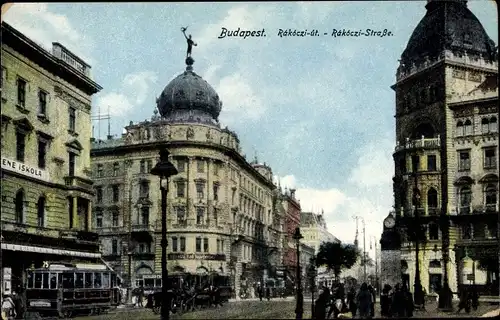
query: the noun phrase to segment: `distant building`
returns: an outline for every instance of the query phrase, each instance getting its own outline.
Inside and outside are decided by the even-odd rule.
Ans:
[[[394,191],[396,226],[402,235],[401,261],[402,281],[413,289],[416,270],[415,243],[409,236],[415,215],[419,214],[424,233],[421,241],[419,258],[421,282],[428,293],[439,292],[447,273],[449,286],[453,292],[460,292],[465,286],[476,285],[482,294],[498,295],[499,266],[498,261],[498,173],[498,48],[489,37],[478,19],[467,7],[467,1],[428,1],[425,15],[415,29],[402,55],[393,88],[396,94],[396,145],[393,157],[395,166]]]
[[[90,171],[91,106],[91,96],[103,89],[90,78],[90,66],[59,43],[53,43],[52,54],[6,23],[2,22],[1,111],[1,174],[2,178],[1,219],[1,262],[3,273],[10,274],[11,282],[2,283],[2,292],[9,292],[12,288],[24,284],[26,268],[43,266],[44,261],[92,261],[100,258],[97,234],[91,232],[91,203],[93,192]]]
[[[295,196],[295,189],[288,190],[286,189],[282,196],[282,203],[286,212],[285,219],[285,228],[286,232],[284,240],[283,257],[283,268],[287,281],[286,286],[293,286],[295,282],[297,265],[296,242],[293,238],[296,228],[300,226],[300,215],[301,209],[299,201]]]
[[[222,104],[213,88],[193,71],[192,62],[188,63],[186,70],[168,84],[157,100],[157,110],[151,120],[129,125],[121,138],[94,142],[92,147],[93,173],[95,184],[94,228],[99,233],[105,259],[134,286],[140,285],[145,275],[161,274],[161,219],[159,178],[149,173],[158,160],[160,149],[169,148],[172,162],[180,173],[169,179],[168,208],[168,271],[183,271],[191,273],[215,272],[231,276],[237,299],[244,291],[253,296],[255,285],[271,272],[272,266],[280,256],[281,245],[279,239],[282,226],[280,221],[275,219],[273,204],[275,193],[271,168],[264,164],[247,161],[241,151],[239,139],[236,133],[220,126],[218,119]]]

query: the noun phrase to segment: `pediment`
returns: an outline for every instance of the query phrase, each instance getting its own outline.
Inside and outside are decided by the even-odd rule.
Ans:
[[[469,185],[474,184],[474,180],[470,177],[468,176],[464,176],[459,178],[453,183],[457,186],[464,185]]]
[[[73,139],[73,140],[67,143],[66,144],[67,147],[80,151],[83,150],[83,146],[81,144],[77,139]]]
[[[498,176],[495,174],[487,174],[478,181],[481,183],[498,182]]]
[[[25,117],[22,118],[18,119],[17,119],[13,121],[13,124],[17,127],[26,131],[31,132],[34,128],[34,127],[29,120]]]

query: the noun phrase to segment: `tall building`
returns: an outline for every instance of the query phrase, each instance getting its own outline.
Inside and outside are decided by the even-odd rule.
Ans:
[[[474,14],[467,8],[467,1],[428,1],[426,8],[427,12],[414,31],[402,55],[396,76],[396,84],[392,87],[396,93],[396,134],[394,192],[397,226],[402,236],[402,264],[403,280],[413,290],[416,266],[415,243],[409,235],[416,228],[409,228],[417,216],[423,228],[419,258],[421,282],[428,293],[437,292],[443,286],[446,276],[451,290],[455,293],[465,286],[475,284],[483,294],[498,294],[498,239],[497,235],[498,207],[498,72],[497,49]]]
[[[134,286],[145,275],[161,274],[161,216],[159,178],[150,174],[151,169],[159,159],[159,151],[165,148],[169,149],[171,160],[179,172],[169,180],[167,217],[168,233],[168,271],[182,271],[196,273],[213,271],[231,276],[237,298],[243,290],[254,294],[253,288],[270,268],[274,250],[278,245],[273,238],[273,231],[280,227],[278,222],[273,222],[273,198],[275,187],[272,181],[272,171],[268,165],[248,162],[242,154],[238,137],[236,133],[220,126],[218,119],[222,104],[217,93],[210,85],[193,71],[193,60],[188,57],[186,70],[168,84],[157,100],[157,111],[151,120],[127,126],[121,138],[94,142],[92,148],[93,172],[96,194],[94,212],[94,228],[99,233],[105,259]]]
[[[301,209],[299,201],[295,196],[295,189],[287,190],[285,187],[285,190],[281,197],[283,206],[286,213],[285,216],[285,232],[283,242],[284,242],[283,253],[283,268],[285,279],[289,279],[284,284],[289,287],[295,285],[296,278],[297,264],[296,241],[293,237],[295,233],[296,228],[300,226],[300,219]]]
[[[91,97],[102,89],[90,76],[91,67],[59,43],[53,43],[52,52],[47,51],[6,23],[2,22],[1,109],[2,190],[1,207],[1,256],[2,274],[8,274],[11,280],[2,284],[2,293],[24,283],[25,270],[31,266],[41,267],[44,261],[91,260],[100,259],[97,235],[91,231],[91,203],[93,192],[90,171]]]

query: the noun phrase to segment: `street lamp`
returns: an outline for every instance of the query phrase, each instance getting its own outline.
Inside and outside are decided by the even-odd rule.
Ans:
[[[159,176],[160,180],[161,198],[162,222],[162,228],[161,232],[162,234],[161,245],[162,253],[161,257],[162,279],[162,289],[161,320],[169,320],[170,304],[167,290],[168,282],[167,259],[167,228],[166,216],[167,211],[168,178],[178,173],[177,169],[174,166],[168,159],[169,154],[168,150],[165,149],[160,151],[160,160],[151,171],[151,174]],[[165,179],[165,183],[163,183],[163,179]]]
[[[296,307],[295,311],[296,315],[296,319],[302,319],[303,315],[303,296],[301,284],[300,261],[300,241],[303,237],[300,232],[300,228],[298,227],[297,227],[293,236],[293,238],[296,242],[297,248],[297,265],[296,276],[297,290]]]
[[[372,249],[372,238],[373,240],[375,252],[375,278],[376,284],[375,282],[377,292],[380,292],[379,280],[378,273],[378,256],[377,243],[377,239],[375,236],[371,235],[370,238],[370,249]]]
[[[414,296],[414,302],[416,306],[422,307],[424,304],[424,299],[422,287],[420,277],[420,272],[419,249],[419,245],[421,230],[419,215],[419,210],[421,197],[417,182],[418,172],[417,174],[418,167],[416,164],[414,167],[414,171],[415,185],[413,195],[413,200],[415,204],[415,222],[414,226],[415,236],[415,243],[416,265],[415,280],[414,289],[415,287]]]

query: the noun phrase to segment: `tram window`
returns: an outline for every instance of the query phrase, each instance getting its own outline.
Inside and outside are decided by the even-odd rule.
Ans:
[[[82,273],[78,272],[80,273],[75,273],[76,277],[75,278],[75,288],[84,288],[84,273]]]
[[[42,287],[42,274],[40,273],[35,273],[35,281],[34,288],[39,289],[43,288]]]
[[[42,274],[43,282],[43,288],[48,289],[49,287],[49,273],[44,273]]]
[[[63,288],[74,288],[74,274],[72,273],[64,273],[63,276],[62,281],[63,279]]]
[[[50,273],[50,289],[57,289],[57,273]]]
[[[32,272],[30,272],[29,274],[28,272],[27,281],[27,287],[29,288],[33,288],[34,286],[34,276]]]
[[[153,287],[154,287],[154,279],[148,278],[150,279],[144,279],[144,287],[148,288]]]
[[[93,273],[86,272],[85,275],[85,288],[93,288],[93,281],[92,279]]]
[[[100,273],[94,273],[94,288],[101,288],[102,286],[102,276],[101,278],[102,274]]]
[[[104,273],[102,277],[102,287],[105,288],[110,288],[110,274],[108,273]]]
[[[156,287],[162,287],[162,279],[156,279]]]
[[[114,274],[111,274],[111,284],[112,288],[115,288],[117,285],[117,279],[116,274],[112,273]]]

